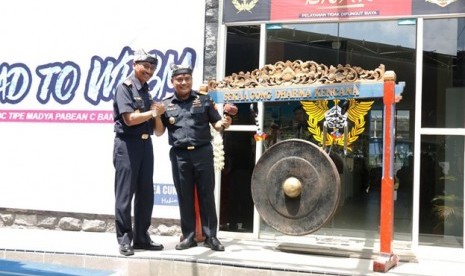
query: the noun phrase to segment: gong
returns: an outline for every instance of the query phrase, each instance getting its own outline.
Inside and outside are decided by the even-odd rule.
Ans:
[[[263,153],[256,165],[253,172],[251,182],[251,191],[255,206],[262,219],[270,226],[282,233],[290,235],[304,235],[312,233],[324,225],[334,214],[338,206],[341,190],[341,183],[338,171],[330,156],[318,146],[310,142],[299,139],[290,139],[276,143]]]

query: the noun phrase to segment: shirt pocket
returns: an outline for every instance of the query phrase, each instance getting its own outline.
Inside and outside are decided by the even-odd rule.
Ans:
[[[205,107],[203,106],[194,106],[196,107],[192,107],[191,112],[194,116],[201,115],[204,113]]]
[[[195,106],[191,108],[192,117],[195,122],[200,122],[204,121],[205,112],[205,107],[203,106]]]
[[[135,96],[137,97],[134,97],[133,101],[134,109],[137,110],[143,111],[145,107],[144,101],[141,97]]]

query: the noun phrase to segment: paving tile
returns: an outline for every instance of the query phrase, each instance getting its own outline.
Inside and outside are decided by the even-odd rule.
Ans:
[[[36,229],[13,229],[0,226],[0,260],[16,262],[33,262],[48,266],[64,266],[79,269],[92,269],[113,275],[130,276],[134,275],[141,276],[163,275],[178,276],[198,276],[202,275],[235,276],[241,275],[266,276],[336,275],[341,276],[352,275],[377,276],[381,274],[372,271],[374,252],[364,256],[360,250],[373,250],[377,245],[365,248],[354,241],[354,246],[347,245],[355,252],[333,252],[336,254],[323,254],[325,250],[338,250],[332,242],[326,246],[320,242],[316,250],[307,250],[310,252],[291,252],[278,250],[280,246],[290,246],[280,241],[269,239],[247,239],[219,238],[227,248],[224,252],[217,252],[201,246],[179,251],[173,248],[179,241],[179,237],[154,236],[153,239],[164,244],[166,248],[162,251],[136,251],[134,256],[125,257],[119,254],[114,233],[99,233],[60,231]],[[420,254],[412,255],[407,246],[399,244],[400,255],[414,258],[417,262],[401,262],[389,271],[389,276],[444,276],[444,267],[450,268],[449,276],[460,276],[465,270],[465,256],[462,249],[452,256],[442,253],[440,249],[422,250]]]

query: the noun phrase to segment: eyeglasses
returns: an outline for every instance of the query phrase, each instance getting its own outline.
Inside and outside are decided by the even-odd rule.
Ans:
[[[185,82],[187,83],[192,81],[192,77],[191,76],[187,76],[183,77],[182,76],[178,77],[175,77],[174,80],[175,82],[180,83]]]

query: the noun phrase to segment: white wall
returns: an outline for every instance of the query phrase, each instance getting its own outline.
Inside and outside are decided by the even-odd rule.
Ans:
[[[205,1],[184,0],[157,1],[139,0],[129,1],[114,0],[84,1],[32,0],[16,0],[1,2],[0,33],[1,38],[0,49],[0,207],[105,214],[114,214],[114,170],[112,162],[113,139],[112,106],[111,98],[115,88],[132,70],[132,51],[142,48],[158,54],[161,62],[151,82],[153,96],[161,98],[173,92],[169,82],[169,66],[175,59],[184,62],[195,62],[194,73],[194,88],[202,84],[203,64]],[[174,197],[166,136],[153,137],[155,149],[155,165],[154,184],[162,193],[156,193],[155,217],[178,218],[177,202],[171,202]]]

